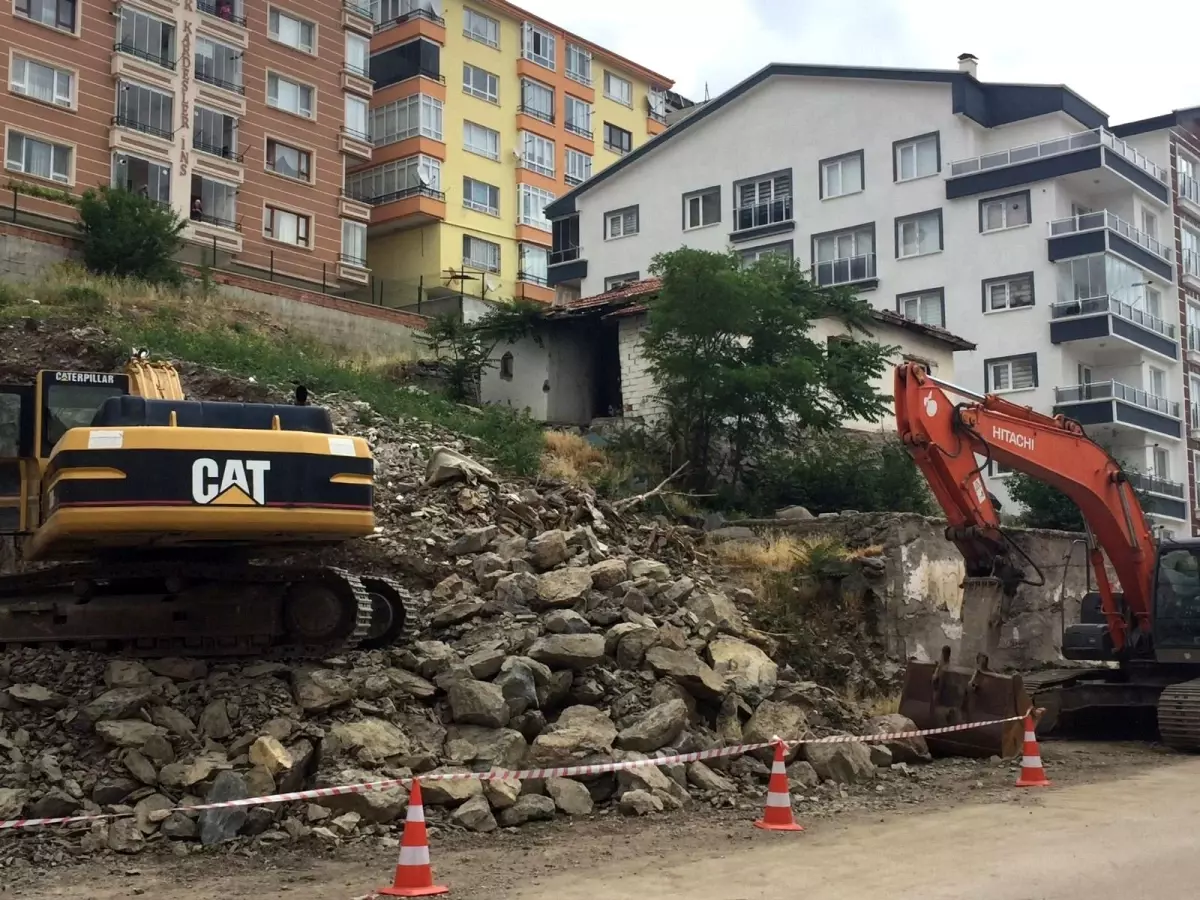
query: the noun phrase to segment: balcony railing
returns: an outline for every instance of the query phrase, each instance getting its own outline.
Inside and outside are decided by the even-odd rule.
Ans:
[[[1058,319],[1108,313],[1174,340],[1177,333],[1176,326],[1108,295],[1071,301],[1058,302],[1051,305],[1051,318]]]
[[[345,71],[353,75],[364,78],[369,78],[369,63],[366,65],[360,65],[346,61],[344,64]]]
[[[519,107],[519,112],[544,122],[553,124],[555,120],[554,114],[522,103]]]
[[[1200,353],[1200,328],[1193,326],[1188,326],[1186,330],[1186,340],[1187,344],[1186,349],[1191,352]],[[1194,419],[1194,421],[1200,421],[1200,419]]]
[[[1190,407],[1191,417],[1190,415],[1191,430],[1194,432],[1200,429],[1200,402],[1193,402]],[[1200,473],[1196,476],[1200,479]]]
[[[590,75],[586,75],[573,70],[568,66],[565,71],[566,77],[582,85],[589,87],[593,87],[593,80]]]
[[[343,134],[353,139],[367,143],[371,143],[371,138],[368,132],[359,130],[348,126],[343,126],[341,130]]]
[[[1054,237],[1106,228],[1116,233],[1169,263],[1173,258],[1173,250],[1155,238],[1135,228],[1130,224],[1107,210],[1101,210],[1053,220],[1049,224],[1049,236]]]
[[[190,212],[190,219],[219,227],[237,231],[241,231],[241,225],[234,220],[224,218],[208,214],[197,212]]]
[[[569,246],[552,250],[549,256],[549,264],[554,265],[574,261],[582,258],[581,246]]]
[[[565,183],[570,186],[575,186],[583,183],[583,178],[569,174],[565,174],[564,179]]]
[[[1178,499],[1184,499],[1185,493],[1185,485],[1151,474],[1132,472],[1126,472],[1127,479],[1136,490],[1168,496]]]
[[[1160,414],[1179,419],[1181,415],[1180,403],[1119,382],[1113,381],[1091,383],[1062,388],[1055,388],[1055,404],[1083,403],[1100,400],[1120,400]]]
[[[876,254],[871,253],[814,263],[812,269],[814,282],[823,287],[851,284],[876,278]]]
[[[207,14],[244,27],[246,23],[245,17],[238,14],[237,5],[227,0],[197,0],[197,9]],[[366,15],[370,15],[369,9]]]
[[[354,13],[369,19],[373,18],[371,7],[369,3],[358,2],[358,0],[343,0],[343,4],[344,8]]]
[[[1200,280],[1200,252],[1189,250],[1185,250],[1182,254],[1182,261],[1184,274]]]
[[[553,165],[549,166],[544,165],[534,160],[524,157],[518,161],[518,167],[526,169],[549,178],[555,178],[555,171]]]
[[[245,88],[244,84],[219,78],[213,75],[196,68],[194,71],[194,77],[196,81],[205,83],[236,93],[243,95],[245,94]]]
[[[1179,174],[1179,195],[1187,200],[1200,207],[1200,183],[1196,179],[1184,174]]]
[[[788,222],[793,220],[793,206],[792,197],[788,195],[763,203],[734,208],[734,231],[742,231],[760,227]]]
[[[548,286],[548,279],[545,277],[526,272],[522,270],[518,272],[517,280],[523,282],[541,286]]]
[[[177,63],[173,55],[152,53],[137,47],[128,42],[117,42],[114,46],[114,51],[133,56],[171,71],[175,71]]]
[[[373,206],[377,206],[396,201],[416,197],[425,197],[439,201],[445,202],[445,192],[438,191],[423,185],[418,185],[372,197],[366,197],[352,198]]]
[[[367,261],[365,257],[360,257],[349,254],[341,253],[338,260],[342,263],[358,267],[359,268],[367,268]]]
[[[950,163],[949,174],[953,177],[1030,162],[1034,160],[1097,146],[1107,147],[1164,184],[1168,183],[1167,172],[1128,144],[1104,128],[1090,130],[1043,141],[1038,143],[1016,147]]]
[[[593,132],[576,123],[572,122],[568,120],[565,124],[565,130],[590,140],[594,137]]]
[[[192,148],[200,152],[235,162],[240,163],[244,162],[245,152],[238,153],[229,146],[218,146],[193,137]]]
[[[445,27],[445,19],[430,10],[422,8],[416,8],[409,12],[388,20],[376,24],[373,32],[378,33],[410,20],[423,19]]]
[[[111,121],[113,125],[141,132],[150,135],[169,140],[173,138],[174,131],[164,129],[142,122],[131,116],[118,115],[113,117]]]

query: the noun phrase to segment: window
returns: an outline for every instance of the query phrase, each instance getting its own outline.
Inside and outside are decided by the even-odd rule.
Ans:
[[[196,40],[194,77],[198,80],[240,93],[244,92],[242,76],[242,52],[238,50],[207,38],[200,37]]]
[[[267,73],[267,103],[271,106],[307,118],[313,118],[313,102],[314,88],[292,81],[274,73]]]
[[[501,245],[470,235],[463,235],[463,266],[495,273],[500,272],[501,254]]]
[[[519,199],[518,220],[520,224],[551,232],[551,224],[544,214],[545,206],[552,202],[556,198],[551,192],[532,186],[523,184],[519,186]]]
[[[713,187],[704,190],[684,195],[683,201],[684,207],[684,231],[721,223],[720,187]]]
[[[1153,460],[1152,464],[1154,476],[1165,481],[1170,481],[1170,467],[1169,454],[1166,448],[1155,446],[1153,449]]]
[[[537,82],[527,79],[521,79],[522,98],[520,111],[526,114],[545,122],[554,122],[554,94],[553,90]]]
[[[269,13],[269,35],[271,39],[297,50],[310,54],[314,52],[316,26],[310,22],[272,8]]]
[[[1017,193],[979,200],[980,233],[984,233],[1006,229],[1030,224],[1030,192],[1025,191]]]
[[[580,218],[578,213],[552,221],[552,249],[551,265],[566,262],[578,259],[580,255]]]
[[[366,100],[349,94],[344,95],[345,113],[344,126],[347,133],[363,140],[369,140],[369,128],[368,124],[369,106]]]
[[[499,21],[470,8],[464,7],[464,35],[471,39],[495,48],[499,48]]]
[[[162,138],[171,139],[174,132],[174,97],[170,94],[151,89],[138,84],[123,81],[118,83],[117,122],[120,126],[129,128]]]
[[[74,32],[76,27],[77,7],[77,0],[16,0],[15,9],[16,14],[57,29]]]
[[[266,147],[266,168],[277,174],[306,181],[311,180],[311,155],[309,151],[300,149],[283,143],[274,139],[268,139]]]
[[[523,54],[525,58],[551,70],[556,69],[555,54],[555,37],[549,32],[527,21],[523,26]]]
[[[632,206],[624,209],[610,212],[605,214],[605,239],[615,239],[639,234],[640,223],[639,218],[639,207]]]
[[[567,130],[587,138],[592,138],[591,121],[592,109],[590,103],[566,94],[565,99],[565,125]]]
[[[740,254],[743,264],[753,264],[768,256],[779,256],[790,260],[794,259],[793,241],[788,241],[765,245],[741,251]]]
[[[567,77],[584,85],[591,86],[592,82],[591,66],[592,58],[591,52],[576,44],[568,43],[566,53],[566,73]]]
[[[632,107],[632,83],[626,79],[606,70],[604,81],[604,92],[606,97],[627,106]]]
[[[575,149],[567,147],[565,157],[566,167],[565,178],[567,185],[576,185],[590,178],[592,173],[592,157]]]
[[[1034,303],[1033,273],[1022,274],[983,281],[983,309],[984,313],[1032,307]]]
[[[463,70],[464,92],[493,103],[498,103],[498,79],[496,75],[479,68],[464,63]]]
[[[415,94],[370,110],[370,137],[375,146],[383,146],[417,136],[429,137],[440,142],[443,138],[443,102],[428,95]]]
[[[193,148],[207,153],[228,158],[237,157],[237,119],[230,115],[195,105],[193,117]]]
[[[227,228],[237,228],[237,186],[194,174],[191,180],[191,196],[193,201],[200,200],[199,209],[193,206],[191,214],[192,219]]]
[[[370,44],[369,39],[348,31],[346,37],[345,55],[346,59],[345,65],[349,72],[365,77],[369,77]]]
[[[819,286],[850,284],[876,278],[875,229],[873,224],[867,224],[851,229],[813,236],[814,279]]]
[[[940,289],[929,290],[897,296],[897,311],[908,320],[929,326],[944,327],[944,290]]]
[[[668,106],[668,99],[666,90],[658,87],[651,87],[648,92],[647,97],[648,109],[650,118],[665,124],[667,120]]]
[[[1141,231],[1146,235],[1153,239],[1157,239],[1158,230],[1157,223],[1157,217],[1149,210],[1143,209],[1141,212]]]
[[[506,380],[512,380],[514,368],[514,357],[512,351],[506,351],[502,356],[500,362],[500,370],[499,374],[501,379]]]
[[[1166,380],[1166,373],[1164,370],[1154,366],[1148,366],[1148,376],[1149,392],[1152,396],[1159,397],[1165,397],[1167,393]]]
[[[309,247],[309,235],[310,221],[308,216],[288,211],[271,206],[266,206],[264,210],[264,234],[268,237],[281,242],[303,247]]]
[[[169,205],[171,201],[171,191],[172,171],[168,164],[149,161],[139,157],[122,154],[114,154],[112,183],[131,192],[143,193],[156,202]]]
[[[463,185],[464,207],[495,216],[499,216],[499,188],[495,186],[464,176]]]
[[[416,194],[428,195],[433,193],[441,199],[441,162],[431,157],[418,155],[380,165],[348,175],[345,181],[345,189],[348,196],[369,203],[378,203]]]
[[[1148,286],[1144,286],[1144,298],[1145,310],[1152,318],[1162,320],[1161,298],[1161,294],[1158,290]]]
[[[10,87],[13,92],[44,102],[66,107],[72,107],[74,100],[74,76],[71,72],[19,56],[13,55],[10,76]]]
[[[738,182],[735,187],[736,216],[734,230],[739,231],[792,221],[793,216],[792,207],[791,176],[789,171]]]
[[[894,147],[894,180],[900,182],[935,174],[940,171],[940,148],[939,135],[935,133],[895,142]]]
[[[520,131],[519,135],[522,146],[522,167],[551,178],[555,175],[555,147],[554,142],[530,132]]]
[[[604,281],[604,291],[607,292],[618,289],[622,286],[640,281],[640,273],[635,271],[619,275],[607,277]]]
[[[860,192],[864,189],[863,170],[863,152],[859,151],[821,162],[821,182],[820,187],[822,199],[829,199]]]
[[[500,152],[500,136],[498,132],[472,122],[464,121],[464,150],[495,160],[499,160]]]
[[[936,252],[942,249],[942,218],[940,209],[896,219],[896,258],[907,258]]]
[[[72,180],[72,161],[73,149],[68,146],[56,144],[49,141],[33,137],[17,131],[8,132],[6,156],[6,168],[12,171],[39,178],[67,184]]]
[[[347,220],[342,220],[342,240],[341,261],[361,267],[366,267],[366,248],[367,226],[363,223]]]
[[[548,269],[549,251],[546,247],[522,242],[519,246],[519,280],[545,286],[548,280]]]
[[[175,51],[175,26],[166,22],[129,7],[121,6],[119,16],[117,43],[120,51],[133,55],[167,68],[174,69],[176,64]]]
[[[1037,387],[1038,381],[1037,374],[1036,353],[985,361],[985,391],[997,393],[1025,390]]]
[[[606,122],[604,126],[604,145],[606,149],[621,154],[626,154],[632,150],[632,133]]]

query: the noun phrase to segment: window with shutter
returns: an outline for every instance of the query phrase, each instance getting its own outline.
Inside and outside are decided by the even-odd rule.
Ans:
[[[734,232],[792,221],[793,217],[791,172],[783,172],[737,182],[734,187],[737,206],[735,213]]]
[[[1033,276],[1029,273],[1020,275],[984,281],[985,312],[995,312],[1030,307],[1034,305]]]
[[[943,293],[940,289],[904,295],[897,298],[899,311],[906,319],[921,324],[936,327],[944,327]]]
[[[636,235],[639,230],[639,208],[636,206],[607,213],[605,217],[606,221],[605,234],[606,239],[614,239]]]
[[[988,391],[999,393],[1037,388],[1036,354],[1025,355],[987,361]]]

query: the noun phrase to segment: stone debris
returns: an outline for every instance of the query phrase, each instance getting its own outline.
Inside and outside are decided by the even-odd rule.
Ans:
[[[349,568],[390,575],[409,591],[422,617],[394,647],[294,662],[173,658],[139,660],[111,659],[85,651],[14,649],[0,663],[0,818],[131,812],[132,816],[54,836],[87,853],[135,854],[165,842],[181,853],[200,844],[310,840],[333,845],[362,838],[393,839],[407,809],[408,791],[401,787],[299,803],[188,812],[202,802],[426,774],[579,765],[717,748],[735,743],[866,730],[869,724],[834,695],[775,662],[738,607],[754,597],[727,593],[698,556],[695,529],[616,510],[584,488],[561,483],[505,481],[472,455],[466,441],[424,422],[387,422],[361,403],[324,398],[342,431],[364,435],[372,444],[377,464],[378,534],[323,559]],[[483,832],[612,808],[635,817],[677,809],[697,800],[762,802],[771,750],[754,757],[639,768],[605,776],[541,781],[464,780],[422,783],[428,817],[438,826]],[[811,745],[789,753],[791,783],[807,791],[870,780],[876,767],[928,760],[923,741],[899,740],[871,750],[863,744]],[[878,732],[913,728],[903,717],[886,716],[868,723]],[[38,842],[17,842],[16,853],[37,853]]]

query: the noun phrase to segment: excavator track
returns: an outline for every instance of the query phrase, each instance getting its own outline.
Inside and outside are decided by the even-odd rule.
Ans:
[[[119,653],[130,656],[253,656],[261,658],[319,657],[360,647],[386,646],[417,620],[409,593],[392,580],[382,576],[359,576],[335,567],[174,560],[148,562],[92,562],[60,565],[37,571],[0,577],[0,647],[45,645]]]
[[[1161,693],[1157,706],[1159,732],[1163,743],[1174,749],[1184,751],[1200,751],[1200,678],[1168,686]]]

